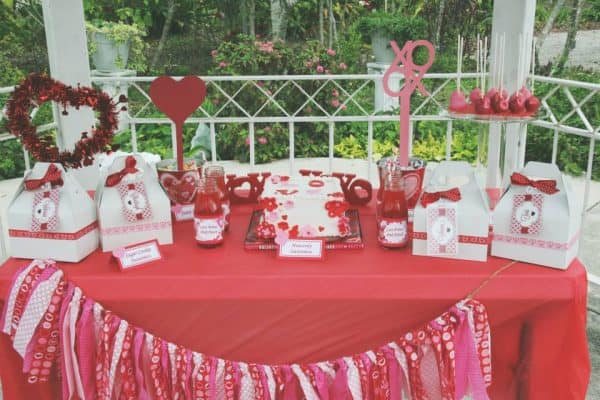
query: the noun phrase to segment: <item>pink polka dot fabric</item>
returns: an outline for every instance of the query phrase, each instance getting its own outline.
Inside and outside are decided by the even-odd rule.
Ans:
[[[61,271],[42,262],[36,262],[19,271],[7,298],[11,299],[1,320],[3,331],[18,343],[24,354],[24,369],[30,383],[42,382],[51,379],[68,379],[63,386],[63,398],[79,397],[83,400],[183,399],[206,400],[301,400],[400,400],[406,398],[417,400],[454,400],[469,396],[475,400],[488,400],[486,389],[492,382],[491,357],[491,333],[485,306],[474,300],[460,301],[443,314],[424,325],[401,335],[394,341],[374,349],[335,360],[306,364],[266,365],[226,360],[205,355],[166,341],[130,324],[83,295],[80,289],[64,280]],[[61,353],[61,374],[54,374]]]

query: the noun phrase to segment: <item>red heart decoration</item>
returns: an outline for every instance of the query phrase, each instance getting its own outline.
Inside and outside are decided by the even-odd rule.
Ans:
[[[187,76],[178,81],[168,76],[162,76],[155,79],[150,85],[149,94],[154,104],[174,122],[176,126],[177,152],[177,163],[179,172],[183,170],[183,126],[185,119],[193,113],[202,103],[206,96],[206,86],[203,80],[195,76]]]
[[[191,204],[193,201],[197,190],[199,178],[198,170],[191,170],[193,171],[188,171],[183,174],[182,173],[180,178],[176,177],[177,173],[173,173],[159,172],[160,180],[161,184],[167,193],[169,198],[176,204]]]
[[[288,216],[289,215],[283,215],[280,217],[284,220],[287,220]]]
[[[154,80],[150,85],[149,94],[151,99],[158,109],[164,113],[176,124],[183,123],[202,103],[206,96],[206,86],[204,81],[196,76],[187,76],[178,81],[169,76],[161,76]]]
[[[323,226],[319,226],[318,229],[320,232],[324,231],[325,228]]]

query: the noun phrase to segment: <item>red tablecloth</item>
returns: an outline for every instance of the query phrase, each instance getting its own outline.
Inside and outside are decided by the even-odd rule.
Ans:
[[[485,263],[447,260],[412,256],[409,250],[389,251],[377,246],[372,208],[360,209],[366,244],[365,250],[339,250],[327,252],[325,261],[277,261],[273,252],[245,251],[242,244],[249,218],[250,207],[233,208],[232,227],[224,245],[215,249],[198,249],[192,239],[192,223],[177,223],[174,228],[175,245],[161,247],[164,261],[122,274],[108,253],[96,252],[78,265],[60,264],[69,279],[81,287],[87,295],[102,303],[123,318],[169,340],[208,354],[239,360],[270,363],[312,361],[334,358],[378,346],[433,318],[467,295],[494,271],[508,263],[505,259],[491,258]],[[487,306],[492,327],[493,383],[490,392],[492,399],[584,399],[590,372],[586,332],[586,308],[587,286],[585,268],[576,260],[566,272],[524,264],[516,264],[491,281],[476,297]],[[20,371],[23,362],[12,349],[6,335],[0,335],[0,370],[5,400],[50,398],[50,387],[27,385]],[[0,304],[5,297],[14,271],[28,261],[11,259],[0,270]]]

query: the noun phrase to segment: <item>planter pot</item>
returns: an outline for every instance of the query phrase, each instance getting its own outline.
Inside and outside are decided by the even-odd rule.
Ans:
[[[92,56],[92,62],[97,70],[104,73],[110,73],[123,71],[127,65],[129,53],[130,45],[129,41],[122,44],[117,44],[113,41],[107,38],[104,34],[96,32],[93,37],[96,46],[96,50]]]
[[[372,41],[372,48],[375,59],[375,61],[379,63],[390,64],[395,60],[395,54],[390,45],[390,41],[393,39],[389,35],[382,31],[377,31],[372,34],[371,43]]]

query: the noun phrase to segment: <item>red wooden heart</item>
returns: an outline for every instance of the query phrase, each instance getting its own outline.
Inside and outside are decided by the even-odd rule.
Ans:
[[[159,110],[166,114],[175,124],[182,124],[202,103],[206,96],[206,86],[203,80],[196,76],[187,76],[178,81],[168,76],[161,76],[154,80],[150,85],[149,94],[153,102]]]

